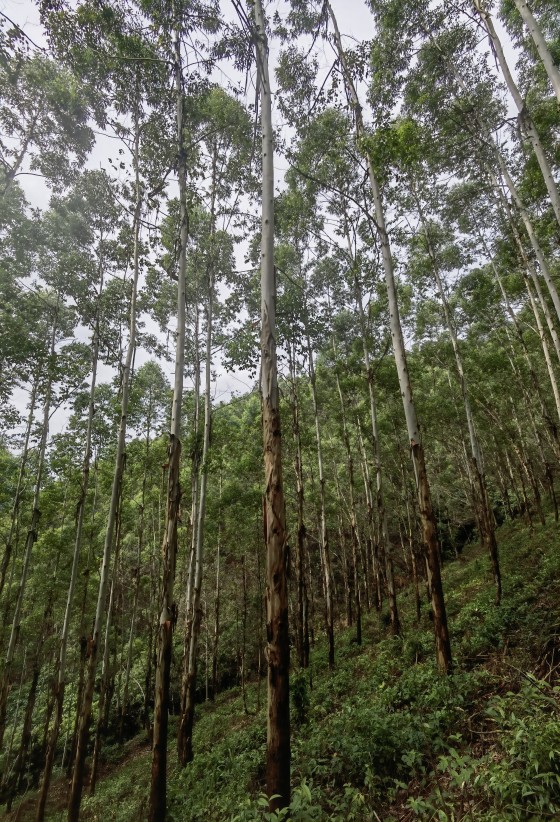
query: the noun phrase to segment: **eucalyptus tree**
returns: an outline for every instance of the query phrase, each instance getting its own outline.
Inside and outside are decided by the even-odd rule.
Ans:
[[[4,197],[19,174],[34,174],[45,177],[54,186],[60,188],[70,182],[76,170],[83,165],[93,146],[94,136],[90,121],[96,107],[90,89],[82,85],[72,73],[48,56],[45,50],[33,47],[18,26],[12,26],[4,15],[0,21],[3,58],[0,70],[0,120],[2,124],[2,139],[0,143],[1,193]]]
[[[316,344],[324,333],[319,289],[314,289],[311,281],[317,242],[314,235],[322,230],[322,218],[318,212],[314,196],[301,190],[296,174],[287,173],[288,189],[275,199],[275,230],[276,234],[275,261],[279,279],[279,301],[281,308],[278,318],[279,342],[287,353],[289,375],[293,444],[293,462],[296,484],[297,550],[295,562],[296,568],[296,646],[300,667],[304,668],[309,666],[309,594],[306,570],[310,560],[307,536],[309,526],[305,503],[308,492],[305,481],[303,439],[305,427],[303,416],[304,395],[301,377],[302,371],[310,369],[314,373],[312,343]],[[334,612],[332,598],[332,578],[326,516],[325,485],[316,386],[314,380],[311,385],[314,402],[313,410],[316,426],[317,463],[320,488],[320,527],[319,542],[325,604],[326,630],[329,641],[329,666],[334,667]]]
[[[236,100],[217,87],[211,87],[202,104],[202,151],[207,154],[209,170],[208,189],[209,208],[207,213],[193,210],[190,218],[192,247],[189,252],[188,279],[193,285],[189,297],[197,306],[202,296],[206,327],[204,379],[204,428],[200,438],[195,424],[194,436],[197,459],[193,461],[193,532],[192,553],[189,565],[181,701],[181,718],[178,735],[179,762],[184,765],[193,758],[192,735],[194,716],[198,642],[202,615],[201,601],[204,559],[205,515],[210,454],[210,438],[212,407],[211,387],[212,351],[217,330],[215,317],[221,313],[217,294],[232,281],[234,268],[232,239],[227,228],[235,226],[241,192],[250,189],[249,166],[252,156],[252,139],[251,126],[247,112]],[[195,355],[195,416],[198,411],[198,346]],[[199,440],[202,446],[198,460]],[[195,329],[199,328],[196,314]],[[200,467],[200,483],[197,475]]]
[[[552,38],[546,28],[547,16],[550,20],[551,15],[544,14],[537,19],[530,5],[524,0],[513,0],[514,5],[524,25],[527,29],[533,41],[535,49],[553,89],[559,106],[560,104],[560,72],[554,58],[555,41],[553,32]],[[503,4],[500,10],[502,18],[517,43],[521,40],[523,45],[524,38],[519,36],[517,20],[513,20],[513,9],[510,4]]]
[[[486,544],[492,564],[493,575],[496,588],[496,604],[500,604],[502,591],[501,576],[493,513],[491,509],[480,442],[477,433],[468,384],[456,326],[443,278],[443,271],[446,264],[455,267],[457,260],[453,260],[455,249],[445,236],[445,229],[432,220],[427,219],[418,194],[416,200],[422,239],[419,244],[427,254],[432,274],[435,281],[447,329],[452,346],[456,370],[460,386],[469,437],[472,461],[472,470],[475,480],[473,484],[473,496],[482,538]]]
[[[370,331],[363,303],[362,278],[357,266],[359,258],[356,247],[348,234],[347,239],[351,267],[353,271],[355,300],[359,318],[361,331],[364,365],[368,387],[369,405],[369,413],[374,454],[375,476],[375,501],[379,531],[379,544],[373,554],[374,578],[379,579],[379,570],[376,566],[379,560],[378,553],[384,566],[392,632],[397,635],[401,633],[401,628],[396,595],[392,550],[389,534],[383,477],[383,467],[377,407],[378,405],[375,383],[375,367],[371,360],[369,344]],[[366,458],[364,464],[366,487],[366,494],[370,488],[368,463]],[[373,503],[368,498],[368,506]]]
[[[142,434],[144,443],[143,449],[141,478],[138,507],[139,514],[137,526],[136,550],[132,558],[133,597],[126,656],[126,663],[120,714],[120,736],[129,717],[130,682],[134,660],[134,641],[138,634],[140,621],[138,614],[143,569],[150,567],[151,563],[146,563],[145,548],[147,543],[148,519],[147,507],[149,490],[154,484],[154,469],[152,451],[153,442],[160,434],[162,428],[165,410],[168,403],[169,385],[161,366],[149,360],[136,371],[131,387],[130,410],[129,417],[130,425]],[[151,623],[151,613],[147,617]]]
[[[76,531],[66,606],[61,633],[56,676],[54,721],[49,744],[37,817],[43,818],[51,771],[62,719],[67,672],[66,659],[74,594],[80,558],[85,513],[89,484],[97,375],[100,357],[104,354],[108,363],[112,357],[112,347],[110,341],[110,306],[104,294],[105,283],[114,272],[116,263],[114,232],[118,229],[121,216],[114,189],[104,172],[85,172],[65,198],[55,201],[56,220],[66,223],[68,235],[66,242],[69,251],[67,265],[77,267],[83,279],[73,295],[82,322],[91,334],[91,373],[80,487],[76,508]]]
[[[192,526],[195,533],[194,552],[191,560],[193,571],[187,593],[191,595],[186,604],[185,652],[183,662],[181,705],[181,717],[178,735],[178,747],[179,761],[184,765],[193,758],[192,733],[194,718],[198,644],[202,617],[202,587],[204,563],[204,539],[206,520],[206,507],[211,450],[213,344],[216,331],[215,315],[219,313],[218,290],[234,269],[232,241],[226,232],[217,230],[216,223],[221,204],[217,198],[217,156],[213,156],[209,214],[190,214],[191,237],[199,242],[190,250],[188,272],[205,272],[203,287],[205,323],[204,382],[204,423],[200,461],[199,499],[196,508],[197,517]]]
[[[187,189],[188,158],[186,141],[188,124],[185,117],[188,95],[195,93],[198,77],[183,77],[183,48],[191,34],[201,29],[209,33],[215,32],[219,25],[219,15],[215,5],[177,2],[173,4],[167,15],[156,20],[166,40],[173,43],[174,90],[176,106],[176,157],[179,185],[180,230],[178,245],[177,304],[175,369],[168,458],[167,510],[163,550],[162,582],[157,654],[152,752],[152,769],[149,817],[154,822],[165,818],[166,808],[167,734],[168,725],[169,693],[173,629],[176,619],[176,606],[174,600],[174,583],[178,543],[177,538],[180,514],[181,487],[180,483],[182,398],[185,362],[185,308],[188,218]]]
[[[431,19],[432,28],[425,18],[420,17],[415,24],[425,38],[418,55],[418,62],[409,73],[405,97],[408,109],[413,116],[421,117],[424,125],[439,132],[441,146],[447,146],[447,156],[443,167],[460,168],[463,175],[475,173],[479,177],[481,165],[498,197],[504,180],[513,202],[521,217],[526,233],[553,302],[557,314],[560,318],[560,299],[541,240],[535,227],[535,221],[522,199],[507,163],[504,149],[497,143],[495,134],[503,118],[504,105],[496,96],[492,77],[487,68],[485,59],[476,53],[476,33],[452,21],[448,27],[444,25],[445,19],[436,13]],[[459,113],[463,127],[477,140],[480,149],[475,158],[464,150],[464,145],[457,138],[456,119]],[[425,86],[426,72],[433,72],[439,82],[423,95],[420,89]],[[450,93],[443,96],[439,85],[449,88]]]
[[[523,98],[510,70],[500,38],[493,23],[491,14],[482,0],[474,0],[475,9],[487,33],[494,53],[498,61],[509,91],[515,103],[518,113],[520,131],[530,144],[536,156],[557,222],[560,228],[560,196],[551,167],[537,129],[531,115],[526,102]]]
[[[350,55],[345,50],[337,21],[331,6],[327,1],[316,18],[316,26],[332,26],[332,43],[340,68],[347,102],[350,108],[358,147],[365,155],[368,179],[374,206],[375,230],[381,249],[388,299],[392,343],[407,427],[409,443],[414,467],[419,498],[420,513],[431,579],[432,604],[437,660],[439,669],[448,673],[451,669],[451,650],[441,575],[437,530],[420,429],[411,387],[395,282],[394,265],[386,219],[382,187],[384,169],[382,159],[374,156],[368,141],[362,106],[358,93],[357,78]],[[386,112],[376,112],[382,123]]]
[[[17,645],[20,638],[20,628],[23,604],[27,589],[33,549],[37,539],[39,528],[41,496],[43,485],[50,419],[53,405],[56,401],[53,396],[57,380],[61,378],[57,363],[58,345],[68,334],[72,327],[71,316],[64,306],[62,292],[44,292],[44,302],[50,309],[44,320],[44,331],[47,354],[44,372],[40,387],[40,394],[43,404],[40,427],[40,435],[37,452],[31,512],[20,570],[20,575],[15,602],[11,607],[11,628],[0,683],[0,747],[3,740],[5,728],[8,697],[13,680],[13,670]]]
[[[276,339],[276,275],[274,265],[274,156],[272,122],[272,93],[269,74],[267,29],[261,0],[255,0],[253,31],[256,61],[259,71],[259,92],[262,142],[262,210],[261,243],[261,384],[265,485],[263,505],[265,543],[267,548],[267,583],[265,595],[267,612],[268,700],[266,786],[271,811],[288,806],[290,799],[290,715],[289,672],[290,656],[288,622],[287,561],[284,492],[282,475],[281,428],[278,385]]]

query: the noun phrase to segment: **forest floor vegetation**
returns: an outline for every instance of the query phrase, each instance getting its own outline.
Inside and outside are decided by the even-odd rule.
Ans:
[[[325,638],[318,638],[312,651],[310,670],[292,673],[292,806],[286,811],[270,815],[263,794],[266,733],[266,686],[261,684],[259,711],[257,683],[248,683],[244,702],[241,688],[233,688],[198,706],[194,761],[182,770],[175,757],[175,725],[170,726],[169,819],[175,822],[223,821],[244,822],[266,819],[407,822],[414,819],[491,821],[560,819],[560,552],[558,548],[558,526],[550,516],[546,525],[531,530],[520,521],[503,525],[498,533],[503,573],[503,599],[500,607],[495,607],[489,560],[478,544],[467,545],[461,558],[444,564],[444,578],[455,666],[452,676],[444,677],[436,672],[429,608],[424,596],[421,624],[416,624],[413,589],[399,592],[404,638],[389,637],[386,615],[367,614],[362,647],[355,644],[353,628],[338,631],[335,671],[329,672]],[[84,797],[81,819],[128,822],[145,818],[149,788],[150,752],[145,733],[123,745],[104,748],[103,770],[94,797]],[[60,777],[53,784],[47,819],[64,819],[65,781]],[[19,806],[18,820],[32,819],[34,798],[28,794]]]

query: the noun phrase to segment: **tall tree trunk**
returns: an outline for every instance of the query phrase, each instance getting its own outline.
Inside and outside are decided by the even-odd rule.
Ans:
[[[100,340],[99,336],[100,314],[100,301],[103,288],[103,260],[101,259],[99,269],[99,289],[92,343],[92,367],[85,441],[82,464],[82,476],[79,496],[76,508],[76,527],[72,563],[64,616],[61,632],[55,685],[54,690],[55,708],[53,726],[50,733],[36,811],[36,822],[43,822],[54,760],[63,714],[63,709],[66,680],[66,658],[71,616],[81,553],[82,536],[89,482],[91,460],[93,423],[95,410],[95,396]]]
[[[180,484],[181,432],[181,417],[185,358],[186,294],[186,263],[188,228],[186,172],[186,159],[183,130],[183,113],[184,97],[182,85],[181,24],[177,19],[175,38],[175,79],[180,215],[181,222],[178,285],[175,372],[168,459],[167,513],[163,549],[163,557],[161,603],[157,644],[157,656],[152,747],[152,765],[150,799],[148,822],[163,822],[166,816],[167,752],[170,673],[171,665],[173,628],[176,621],[176,606],[174,600],[174,586],[180,514],[181,488]]]
[[[183,707],[179,725],[178,738],[178,754],[180,764],[184,766],[193,759],[193,749],[192,736],[194,721],[198,645],[202,615],[201,601],[204,561],[204,542],[208,471],[209,460],[212,404],[211,391],[213,294],[214,286],[213,268],[214,262],[212,258],[209,265],[207,288],[205,379],[205,390],[204,394],[205,408],[203,442],[200,471],[200,491],[196,529],[196,553],[194,559],[195,568],[192,592],[192,628],[190,634],[188,652],[184,660],[181,702]],[[211,236],[213,240],[214,228],[214,206],[212,203],[211,214],[212,225]]]
[[[86,613],[94,543],[94,539],[96,531],[95,520],[97,509],[99,482],[99,465],[97,456],[94,456],[94,491],[89,532],[86,567],[83,573],[84,581],[81,597],[79,628],[79,644],[80,648],[79,663],[79,669],[77,679],[77,689],[74,723],[67,766],[67,777],[71,778],[75,756],[80,718],[80,711],[85,679],[85,668],[87,660]]]
[[[31,391],[29,405],[29,410],[20,460],[20,464],[14,499],[10,521],[10,527],[0,568],[0,597],[4,587],[6,575],[12,554],[13,542],[19,515],[19,511],[23,488],[23,484],[28,455],[29,443],[35,410],[37,392],[39,379],[38,375],[34,375]]]
[[[418,492],[420,514],[426,551],[426,556],[431,578],[431,593],[437,664],[441,672],[450,673],[452,666],[451,650],[441,573],[437,530],[419,425],[413,400],[399,311],[391,251],[386,225],[381,192],[371,159],[368,155],[367,161],[369,177],[375,209],[375,217],[379,241],[381,248],[388,295],[392,342],[403,403]],[[335,44],[355,120],[356,134],[359,141],[365,134],[361,106],[351,74],[347,64],[338,27],[330,3],[326,0],[326,6],[333,25]]]
[[[355,299],[358,309],[362,339],[363,354],[367,380],[370,405],[370,419],[374,451],[376,478],[376,505],[382,548],[389,605],[392,632],[398,636],[401,632],[401,626],[398,611],[394,579],[394,571],[391,546],[389,538],[387,518],[384,500],[381,449],[378,426],[374,371],[370,359],[369,349],[367,341],[367,326],[363,304],[363,299],[360,282],[349,234],[346,227],[346,235],[349,253],[354,269],[354,283]],[[364,453],[364,465],[367,473],[366,492],[371,492],[371,486],[369,482],[369,467]]]
[[[342,437],[346,453],[348,478],[349,511],[352,551],[352,566],[356,622],[356,640],[359,645],[362,641],[362,617],[361,596],[359,580],[358,555],[359,549],[359,536],[358,532],[355,499],[354,466],[345,409],[345,403],[335,360],[336,381],[340,404],[342,424]],[[335,341],[333,337],[333,349],[336,357]]]
[[[188,562],[185,607],[185,620],[183,644],[183,658],[184,676],[186,676],[186,667],[188,660],[194,618],[193,599],[195,568],[197,549],[200,470],[201,460],[200,425],[200,313],[197,296],[195,304],[194,343],[194,403],[191,436],[193,444],[191,456],[191,516],[190,520],[191,534],[191,544]],[[181,695],[181,715],[185,710],[186,690],[182,686]]]
[[[553,88],[559,105],[560,105],[560,71],[554,62],[540,27],[525,0],[514,0],[515,5],[533,40],[539,56],[544,66]]]
[[[117,442],[109,508],[104,543],[93,631],[87,642],[83,689],[80,703],[78,728],[76,738],[76,748],[68,808],[68,822],[77,822],[79,817],[83,787],[85,764],[88,743],[100,639],[105,615],[107,590],[115,532],[117,511],[121,494],[126,458],[126,439],[131,373],[136,346],[137,295],[139,274],[139,249],[135,226],[135,240],[134,261],[129,313],[129,336],[126,357],[122,368],[120,421]],[[135,223],[139,223],[140,212],[137,205],[135,212]]]
[[[471,126],[470,122],[465,122],[465,127],[487,146],[492,146],[493,156],[510,192],[511,197],[521,217],[535,255],[548,288],[557,314],[560,320],[560,297],[550,273],[548,264],[533,227],[528,211],[524,206],[501,152],[493,139],[491,131],[485,122],[477,113],[477,107],[471,97],[466,83],[454,64],[449,58],[435,38],[424,29],[424,32],[441,55],[448,69],[450,75],[454,78],[473,105],[470,115],[473,119],[478,133]],[[490,163],[486,162],[487,171],[493,186],[502,198],[501,188],[495,170]]]
[[[518,110],[518,119],[521,134],[529,141],[536,156],[557,222],[560,227],[560,197],[553,174],[538,133],[531,116],[510,71],[500,40],[493,24],[492,18],[485,6],[483,0],[473,0],[474,6],[487,32],[492,49],[500,65],[507,86]]]
[[[289,669],[290,655],[288,621],[287,568],[287,549],[284,495],[282,476],[281,435],[276,346],[276,282],[274,260],[274,167],[271,93],[268,62],[268,43],[264,14],[261,0],[254,0],[256,62],[259,67],[262,144],[262,164],[263,174],[262,197],[261,269],[261,378],[265,489],[263,508],[265,541],[267,548],[267,584],[266,591],[268,658],[268,705],[266,787],[271,812],[290,803],[290,775],[291,769],[289,691]]]
[[[96,726],[89,787],[89,794],[94,796],[97,779],[99,758],[102,741],[102,736],[106,726],[106,718],[108,703],[107,697],[109,689],[111,636],[114,616],[116,610],[115,593],[118,583],[118,572],[122,534],[122,497],[120,498],[117,519],[114,560],[106,622],[102,663],[100,688],[98,704],[98,713]]]
[[[475,221],[476,230],[501,292],[505,308],[514,328],[526,361],[531,379],[531,384],[535,395],[538,399],[544,421],[547,429],[555,428],[544,402],[540,383],[537,377],[518,318],[513,309],[498,269],[489,250],[483,235]],[[549,369],[547,360],[547,366],[559,421],[560,421],[560,393],[555,373]],[[541,343],[545,360],[547,359],[548,348],[545,337],[541,336]],[[525,283],[529,293],[530,291],[529,280],[525,276]],[[536,277],[534,266],[531,267]],[[531,280],[535,281],[531,272]],[[531,300],[532,292],[528,294]]]
[[[310,381],[315,425],[315,429],[320,497],[320,540],[321,562],[324,580],[326,630],[329,646],[329,667],[333,670],[335,662],[334,616],[332,586],[332,576],[330,550],[326,519],[326,495],[324,471],[322,452],[322,441],[319,417],[316,386],[316,374],[314,364],[314,360],[309,337],[307,337],[307,344]]]
[[[304,517],[304,490],[303,461],[301,437],[299,400],[296,382],[294,342],[288,346],[290,378],[292,417],[292,430],[295,447],[295,454],[294,467],[296,482],[297,514],[297,540],[296,563],[297,610],[296,631],[296,646],[300,668],[307,668],[309,664],[309,639],[307,619],[308,601],[305,572],[306,531]]]
[[[222,473],[220,469],[219,489],[220,487],[220,503],[218,523],[218,531],[215,562],[216,566],[214,603],[214,632],[212,650],[212,684],[211,691],[213,700],[215,699],[218,691],[218,655],[220,632],[220,561],[221,545],[222,523],[221,498],[222,494]]]
[[[127,718],[130,680],[133,658],[133,646],[136,627],[140,586],[142,555],[144,543],[145,503],[148,465],[150,449],[150,423],[148,423],[146,438],[140,509],[140,516],[138,528],[138,538],[135,568],[133,572],[133,582],[134,590],[132,611],[127,649],[125,675],[120,719],[119,736],[122,741],[124,729],[124,723]]]
[[[32,551],[38,536],[39,523],[41,514],[40,507],[40,501],[49,427],[55,352],[60,296],[58,296],[51,330],[47,379],[43,409],[41,436],[38,448],[38,454],[32,508],[32,514],[26,538],[23,561],[17,596],[14,608],[10,636],[7,649],[3,673],[0,682],[0,751],[2,746],[6,720],[7,704],[13,670],[14,657],[19,637],[22,606],[26,590]]]
[[[560,362],[560,339],[547,303],[544,297],[536,270],[525,249],[516,222],[513,208],[506,198],[498,181],[494,179],[494,186],[506,217],[512,230],[520,258],[534,285],[553,341],[557,356]],[[536,238],[526,211],[518,197],[512,197],[516,207],[521,216],[539,262],[539,266],[547,284],[556,309],[560,308],[560,301],[546,261]],[[505,181],[511,180],[509,173]],[[515,189],[509,188],[512,195]]]
[[[482,453],[475,425],[467,382],[455,327],[439,268],[438,261],[431,240],[428,227],[419,196],[415,192],[415,198],[434,278],[436,283],[450,340],[451,340],[468,429],[471,451],[472,469],[475,479],[474,488],[475,498],[479,512],[479,518],[482,529],[482,537],[490,556],[496,592],[496,605],[500,605],[502,592],[501,574],[493,514],[490,506]]]

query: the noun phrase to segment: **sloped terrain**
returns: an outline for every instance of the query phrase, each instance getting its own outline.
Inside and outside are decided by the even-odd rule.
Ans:
[[[499,535],[504,581],[503,604],[496,608],[487,559],[478,545],[467,546],[462,559],[446,564],[444,575],[456,670],[449,679],[437,675],[433,659],[433,640],[428,606],[424,605],[421,625],[414,624],[413,592],[406,590],[399,595],[405,639],[387,638],[386,620],[371,613],[366,620],[363,646],[356,646],[352,629],[337,633],[337,670],[328,672],[325,641],[319,637],[312,652],[310,672],[292,674],[293,802],[288,819],[309,820],[533,820],[560,818],[560,729],[558,680],[560,671],[560,557],[557,524],[552,519],[532,532],[519,522],[501,527]],[[177,767],[173,739],[170,750],[169,801],[171,820],[234,820],[247,822],[268,817],[263,797],[266,686],[253,683],[246,690],[247,713],[239,689],[224,692],[215,702],[200,705],[195,740],[196,760],[183,771]],[[146,739],[140,736],[128,743],[124,754],[105,750],[102,775],[95,796],[84,798],[83,819],[125,822],[145,818],[151,758]],[[64,819],[64,783],[59,780],[53,793],[49,819]],[[17,818],[32,819],[32,797],[25,797]]]

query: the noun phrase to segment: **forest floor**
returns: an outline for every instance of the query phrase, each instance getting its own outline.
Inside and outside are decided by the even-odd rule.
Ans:
[[[292,769],[293,799],[289,818],[295,822],[313,820],[407,822],[417,819],[491,821],[560,819],[560,570],[559,527],[550,516],[546,524],[530,529],[520,521],[503,525],[498,531],[503,577],[503,601],[497,608],[488,559],[478,544],[467,545],[460,559],[445,563],[444,580],[455,665],[453,676],[441,678],[435,670],[432,626],[424,597],[421,623],[416,625],[413,590],[407,589],[398,594],[404,638],[387,637],[387,616],[366,615],[362,647],[354,643],[355,630],[342,628],[336,635],[336,670],[328,671],[326,642],[320,637],[311,653],[312,688],[307,673],[292,676]],[[247,713],[240,689],[225,691],[216,701],[199,705],[194,743],[195,759],[185,770],[178,768],[175,752],[174,726],[171,722],[168,795],[169,819],[178,822],[233,820],[244,822],[268,818],[263,800],[266,733],[265,682],[260,689],[261,707],[257,712],[257,685],[249,684],[246,690]],[[105,749],[102,772],[93,798],[84,793],[83,820],[134,822],[146,818],[150,773],[150,750],[144,733],[122,746]],[[59,777],[53,785],[46,818],[53,820],[65,819],[66,781]],[[11,819],[32,820],[35,796],[30,794],[15,804]]]

